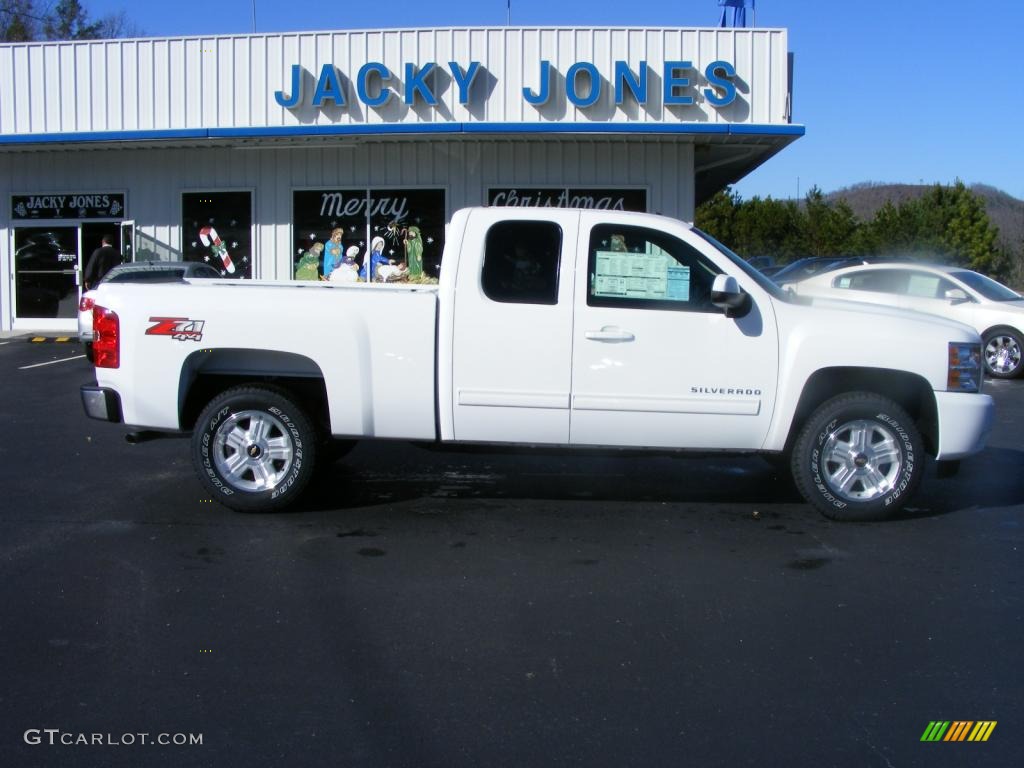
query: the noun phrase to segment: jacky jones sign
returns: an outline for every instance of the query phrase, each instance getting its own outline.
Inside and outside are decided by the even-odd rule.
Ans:
[[[616,105],[622,104],[629,93],[640,105],[646,105],[651,97],[649,66],[642,60],[635,71],[624,61],[615,61],[610,83],[606,82],[596,66],[589,62],[577,62],[570,66],[562,79],[555,77],[556,71],[549,60],[541,60],[539,84],[536,90],[526,87],[522,89],[523,100],[532,105],[546,104],[561,88],[569,102],[580,108],[590,107],[601,100],[606,86],[612,94]],[[480,61],[472,61],[466,69],[452,61],[442,70],[434,61],[420,65],[405,62],[402,82],[383,62],[369,62],[360,67],[354,79],[355,93],[358,101],[370,107],[382,107],[393,97],[401,98],[405,105],[413,105],[417,98],[433,107],[439,103],[435,92],[438,72],[449,74],[458,92],[459,104],[470,104],[472,83],[482,70]],[[694,104],[701,97],[714,107],[721,108],[733,103],[737,96],[735,67],[729,61],[717,60],[707,65],[702,74],[706,85],[702,88],[698,85],[699,72],[690,60],[664,61],[660,71],[661,80],[660,99],[665,106],[686,106]],[[331,103],[339,107],[347,106],[346,91],[341,82],[348,77],[332,64],[324,64],[316,77],[299,64],[291,66],[291,78],[287,90],[275,91],[275,101],[287,110],[306,106],[304,82],[315,80],[315,87],[308,104],[320,109]]]

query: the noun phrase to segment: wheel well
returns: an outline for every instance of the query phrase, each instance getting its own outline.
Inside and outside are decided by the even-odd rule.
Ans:
[[[222,349],[218,350],[201,350],[191,355],[184,364],[179,385],[179,421],[182,429],[192,429],[200,413],[207,403],[222,392],[235,386],[269,384],[288,392],[303,409],[315,427],[325,436],[330,436],[330,413],[324,378],[318,366],[309,358],[289,353]]]
[[[934,454],[938,441],[938,424],[936,404],[933,389],[923,377],[906,372],[881,369],[837,367],[819,370],[808,379],[801,394],[786,445],[787,452],[791,449],[799,430],[807,419],[821,404],[835,396],[846,392],[861,391],[874,393],[891,399],[903,408],[914,421],[922,435],[927,451]]]
[[[1002,324],[993,326],[987,329],[980,334],[983,340],[987,336],[997,331],[1005,330],[1013,333],[1019,337],[1024,336],[1021,331],[1009,325]]]

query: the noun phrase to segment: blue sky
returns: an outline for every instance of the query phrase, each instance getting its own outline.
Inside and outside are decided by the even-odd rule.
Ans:
[[[757,0],[757,26],[788,28],[790,50],[795,54],[794,121],[806,125],[807,134],[737,185],[742,196],[792,197],[816,184],[827,192],[862,181],[921,183],[962,181],[992,185],[1024,200],[1024,45],[1024,0],[966,3],[961,0],[860,0],[853,2],[798,0]],[[306,0],[290,3],[255,0],[257,32],[505,24],[506,0],[452,0],[442,3],[344,3],[339,0]],[[613,2],[570,0],[512,0],[512,24],[541,25],[715,26],[719,13],[716,0]],[[127,3],[122,0],[82,0],[93,17],[122,10],[147,36],[248,33],[253,30],[253,1],[239,0]]]

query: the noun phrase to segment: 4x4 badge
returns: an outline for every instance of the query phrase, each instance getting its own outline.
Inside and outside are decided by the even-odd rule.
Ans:
[[[178,317],[150,317],[149,321],[156,324],[146,329],[146,335],[169,336],[176,340],[200,341],[202,338],[205,321]]]

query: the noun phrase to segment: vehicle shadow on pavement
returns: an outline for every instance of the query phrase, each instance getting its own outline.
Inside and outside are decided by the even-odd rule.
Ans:
[[[671,503],[717,503],[725,505],[805,505],[786,470],[772,466],[758,457],[678,458],[666,456],[615,458],[524,453],[487,455],[417,451],[422,460],[405,469],[388,465],[386,447],[369,444],[359,447],[350,458],[322,469],[295,511],[345,510],[429,499],[524,500]],[[967,509],[1024,505],[1024,450],[991,448],[965,461],[955,478],[938,479],[934,462],[930,462],[918,494],[893,521],[940,516]]]
[[[908,519],[939,516],[967,509],[982,509],[1024,505],[1024,451],[1004,448],[988,448],[981,453],[963,461],[960,471],[954,478],[937,479],[934,463],[931,464],[917,495],[895,519]]]
[[[365,451],[361,445],[350,459],[322,469],[299,505],[310,511],[367,507],[429,498],[472,499],[680,503],[712,502],[738,504],[799,504],[803,502],[787,475],[779,476],[773,468],[758,457],[676,458],[667,456],[618,458],[540,455],[531,453],[490,455],[418,453],[425,460],[406,470],[380,468],[388,465],[371,454],[381,449],[368,445]]]

